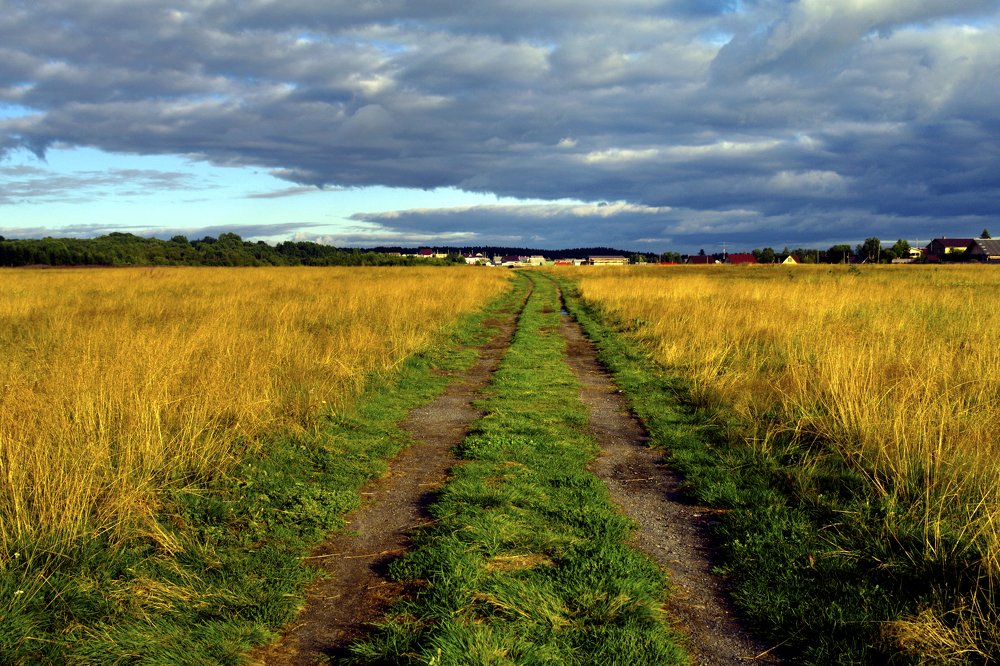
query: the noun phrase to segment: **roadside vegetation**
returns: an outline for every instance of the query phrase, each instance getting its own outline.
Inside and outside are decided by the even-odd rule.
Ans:
[[[717,533],[736,600],[749,618],[773,640],[802,652],[810,663],[872,663],[887,659],[942,663],[982,663],[1000,658],[997,575],[1000,571],[1000,456],[996,425],[1000,420],[1000,274],[977,267],[810,267],[705,269],[645,268],[559,271],[557,276],[578,286],[579,300],[569,302],[604,352],[637,411],[686,477],[693,497],[724,510]]]
[[[310,572],[300,564],[306,549],[340,524],[340,515],[357,505],[359,485],[384,469],[384,460],[406,445],[407,436],[395,426],[411,407],[431,399],[447,382],[440,371],[470,363],[475,353],[463,347],[486,340],[481,322],[509,291],[508,274],[471,269],[139,269],[0,272],[4,298],[0,303],[0,636],[2,663],[229,663],[292,616]]]
[[[560,306],[554,283],[534,272],[518,278],[534,282],[534,290],[521,317],[513,344],[499,367],[482,406],[486,413],[459,449],[463,460],[429,509],[435,522],[414,534],[415,548],[391,565],[392,576],[419,584],[416,594],[398,605],[395,616],[372,639],[354,646],[357,663],[468,664],[658,664],[687,663],[662,610],[666,581],[652,561],[625,545],[633,526],[612,504],[606,489],[586,466],[597,453],[596,443],[583,432],[588,414],[579,399],[579,387],[565,360],[565,344],[559,332]]]

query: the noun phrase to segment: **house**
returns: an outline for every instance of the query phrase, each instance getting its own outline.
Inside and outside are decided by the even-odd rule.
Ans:
[[[448,253],[437,252],[433,249],[429,248],[420,248],[415,255],[408,255],[410,256],[414,256],[418,258],[429,259],[444,259],[448,257]]]
[[[711,265],[718,262],[711,256],[707,255],[693,255],[688,257],[687,263],[691,265]]]
[[[738,264],[757,264],[757,258],[751,253],[734,253],[728,255],[726,259],[726,263],[735,265]]]
[[[540,255],[533,255],[531,256],[524,256],[520,257],[520,260],[523,265],[537,266],[541,266],[546,265],[547,261],[545,257]]]
[[[940,260],[951,255],[956,255],[959,253],[964,253],[974,239],[968,238],[951,238],[943,237],[932,240],[926,249],[926,255],[929,260]],[[956,258],[952,256],[948,258]]]
[[[468,254],[464,255],[464,259],[466,264],[473,265],[485,264],[489,262],[486,257],[481,253],[473,254]]]
[[[794,255],[790,255],[784,259],[781,263],[785,265],[796,265],[800,263],[800,261]]]
[[[627,265],[629,262],[628,258],[623,256],[590,256],[588,259],[588,263],[595,266],[602,265],[602,266],[615,265]]]
[[[971,241],[964,252],[965,256],[971,261],[977,261],[987,263],[1000,263],[1000,239],[988,239],[976,238]]]
[[[513,255],[502,256],[499,265],[506,267],[512,267],[521,265],[521,257]]]

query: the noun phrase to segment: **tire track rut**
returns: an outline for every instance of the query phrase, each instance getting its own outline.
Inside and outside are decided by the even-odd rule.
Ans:
[[[458,373],[441,395],[428,404],[411,411],[401,427],[412,435],[414,442],[389,462],[388,474],[367,484],[361,489],[362,506],[345,516],[346,528],[323,543],[307,558],[321,567],[325,575],[308,587],[305,607],[276,641],[249,654],[251,664],[301,666],[328,662],[347,655],[350,643],[366,634],[371,624],[382,619],[391,603],[407,592],[405,585],[386,579],[386,565],[408,549],[408,532],[428,519],[426,509],[434,490],[446,481],[449,469],[459,462],[451,452],[465,437],[472,423],[483,415],[472,403],[479,399],[516,332],[517,319],[528,296],[523,301],[483,324],[498,331],[479,351],[478,358],[468,370]]]
[[[633,413],[608,372],[598,361],[596,348],[585,336],[578,323],[563,311],[561,331],[567,343],[567,360],[581,385],[581,399],[590,411],[588,429],[598,442],[603,454],[592,463],[591,469],[608,487],[613,500],[639,526],[633,544],[668,572],[672,590],[666,606],[688,638],[685,646],[694,665],[717,666],[750,662],[777,664],[782,662],[768,647],[755,640],[739,623],[719,577],[711,573],[714,564],[708,533],[713,517],[711,509],[690,504],[682,499],[679,476],[661,462],[662,454],[648,447],[648,434]]]

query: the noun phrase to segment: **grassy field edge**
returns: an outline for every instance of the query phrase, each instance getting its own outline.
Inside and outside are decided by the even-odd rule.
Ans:
[[[568,308],[600,350],[600,359],[612,372],[636,413],[650,431],[652,445],[663,449],[671,465],[683,475],[691,500],[720,509],[713,535],[723,560],[718,570],[726,579],[734,600],[752,627],[765,639],[781,647],[798,663],[917,663],[930,656],[925,645],[914,645],[908,655],[884,632],[885,622],[904,616],[914,616],[932,602],[943,573],[930,574],[907,560],[895,543],[879,543],[863,527],[865,510],[877,515],[879,508],[868,503],[862,478],[824,449],[821,442],[776,447],[770,454],[749,447],[723,411],[698,408],[689,398],[689,387],[682,378],[663,372],[638,343],[631,342],[593,307],[581,301],[571,281],[558,276]]]
[[[476,355],[474,347],[485,342],[494,331],[483,324],[502,309],[515,307],[524,289],[513,286],[505,295],[450,327],[427,351],[411,356],[393,373],[370,376],[366,390],[352,408],[322,420],[307,433],[273,435],[266,440],[259,455],[243,460],[234,470],[210,480],[180,480],[157,511],[162,532],[113,549],[101,534],[70,552],[41,542],[0,562],[0,660],[9,664],[240,663],[247,649],[270,639],[276,629],[292,618],[302,603],[305,586],[315,574],[301,561],[312,546],[343,525],[342,515],[358,505],[360,485],[385,471],[385,462],[410,441],[397,425],[410,409],[432,400],[448,382],[448,373],[470,366]]]

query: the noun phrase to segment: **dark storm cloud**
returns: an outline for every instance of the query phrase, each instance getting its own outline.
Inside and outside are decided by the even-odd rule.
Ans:
[[[0,102],[34,111],[0,120],[0,152],[24,147],[41,154],[52,145],[80,145],[136,154],[178,154],[223,165],[263,167],[299,186],[449,187],[545,200],[624,201],[640,207],[671,208],[671,216],[619,215],[575,225],[594,237],[714,239],[714,233],[767,233],[769,238],[905,234],[932,225],[937,234],[958,235],[985,227],[1000,202],[1000,87],[1000,32],[996,0],[745,0],[652,0],[354,1],[191,0],[169,3],[135,0],[74,1],[7,2],[0,16]],[[482,209],[465,215],[508,237],[523,236],[521,219]],[[411,215],[406,234],[436,234],[442,215]],[[568,223],[545,225],[547,245],[572,236]],[[24,191],[6,202],[30,198]]]

